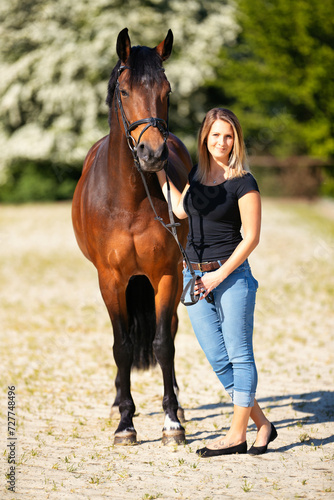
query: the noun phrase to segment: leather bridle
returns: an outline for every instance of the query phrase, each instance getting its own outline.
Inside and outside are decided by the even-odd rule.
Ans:
[[[136,167],[140,170],[139,158],[138,157],[137,148],[141,140],[143,135],[150,127],[157,128],[162,135],[166,144],[168,139],[169,133],[168,116],[167,117],[167,121],[161,118],[155,117],[143,118],[132,123],[131,124],[127,118],[123,107],[120,90],[119,77],[125,69],[132,69],[124,64],[118,70],[118,75],[116,83],[115,92],[118,107],[120,111],[123,123],[125,134],[129,148],[132,153]],[[137,142],[131,134],[131,132],[139,126],[145,124],[147,124],[140,133]],[[169,97],[168,99],[168,113],[169,115]],[[165,71],[162,67],[160,71]]]

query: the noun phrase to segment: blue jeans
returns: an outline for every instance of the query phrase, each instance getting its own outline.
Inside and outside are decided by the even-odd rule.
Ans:
[[[195,333],[199,343],[217,376],[231,397],[234,404],[243,407],[250,407],[254,406],[254,400],[257,384],[257,373],[253,351],[253,323],[256,292],[259,284],[253,277],[247,259],[221,283],[213,290],[214,302],[210,304],[204,299],[199,301],[195,304],[187,307],[188,313]],[[191,275],[188,269],[184,269],[184,287],[190,281]],[[201,277],[205,274],[197,271],[196,275]]]

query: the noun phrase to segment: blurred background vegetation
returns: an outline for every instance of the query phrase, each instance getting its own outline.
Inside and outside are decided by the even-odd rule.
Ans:
[[[63,0],[2,0],[0,7],[0,101],[0,202],[21,202],[37,200],[58,200],[71,198],[86,154],[91,145],[108,132],[108,111],[105,101],[110,72],[117,61],[115,49],[117,36],[121,29],[128,27],[132,43],[154,47],[164,38],[169,28],[173,30],[175,40],[172,57],[165,64],[167,75],[172,85],[170,129],[182,139],[196,162],[196,136],[199,125],[206,111],[213,106],[229,107],[238,115],[243,126],[252,170],[259,181],[263,194],[313,197],[319,195],[334,196],[334,2],[330,0],[251,0],[103,0],[70,2]]]

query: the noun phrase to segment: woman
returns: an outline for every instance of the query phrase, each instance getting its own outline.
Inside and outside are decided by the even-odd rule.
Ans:
[[[196,452],[202,457],[208,457],[247,452],[246,432],[250,416],[258,429],[256,441],[247,453],[254,455],[265,454],[269,443],[277,437],[276,429],[265,417],[255,398],[257,375],[253,352],[253,318],[257,281],[253,278],[247,259],[259,242],[261,219],[261,203],[257,183],[251,174],[245,170],[245,150],[242,130],[238,119],[230,110],[215,107],[207,113],[200,128],[198,140],[198,163],[189,174],[189,181],[181,194],[170,181],[173,211],[179,219],[189,217],[189,230],[186,251],[198,278],[195,285],[195,294],[202,295],[197,303],[187,308],[193,328],[202,348],[219,379],[231,397],[234,405],[232,424],[226,435],[215,440]],[[167,197],[166,173],[162,171],[157,174],[163,193]],[[184,286],[192,279],[189,270],[184,269]],[[204,300],[211,291],[214,299],[212,303]],[[244,239],[239,233],[243,225]]]

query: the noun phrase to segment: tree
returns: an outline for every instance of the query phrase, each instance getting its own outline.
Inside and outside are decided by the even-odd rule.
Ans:
[[[233,7],[220,0],[151,0],[103,0],[71,2],[64,0],[6,0],[0,4],[0,65],[2,77],[0,81],[0,96],[2,103],[0,114],[0,179],[2,198],[27,199],[33,191],[33,198],[68,197],[72,192],[86,153],[93,143],[108,132],[107,109],[105,102],[109,75],[117,60],[115,49],[117,35],[122,28],[128,27],[132,43],[154,46],[166,36],[169,27],[173,30],[175,41],[172,57],[166,64],[166,73],[172,85],[171,130],[179,134],[189,147],[193,147],[195,130],[204,112],[205,92],[200,90],[205,79],[213,75],[212,67],[224,42],[232,42],[236,34],[237,26],[233,20]],[[191,98],[196,92],[196,99]]]
[[[271,154],[275,156],[308,155],[323,158],[334,157],[334,3],[330,0],[315,2],[308,0],[254,0],[237,0],[237,20],[241,30],[236,40],[222,48],[214,79],[207,81],[208,89],[208,106],[219,102],[233,108],[240,118],[243,125],[250,154]]]

